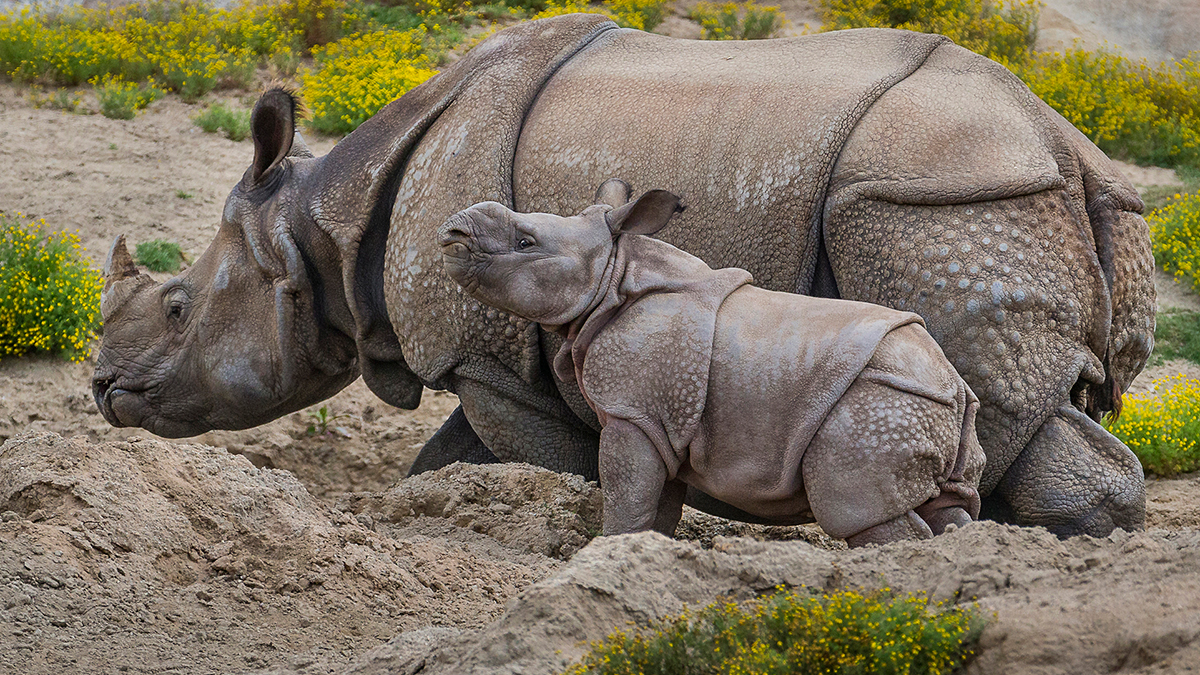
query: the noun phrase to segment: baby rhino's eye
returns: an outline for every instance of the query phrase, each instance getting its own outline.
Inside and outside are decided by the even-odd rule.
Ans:
[[[532,238],[526,236],[522,236],[522,237],[518,239],[516,246],[517,250],[524,250],[535,244]]]

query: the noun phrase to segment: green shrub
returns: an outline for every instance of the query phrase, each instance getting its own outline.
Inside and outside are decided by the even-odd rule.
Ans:
[[[101,79],[93,83],[98,97],[102,114],[108,118],[127,120],[133,119],[138,111],[143,109],[152,102],[162,97],[164,92],[151,81],[140,85],[132,82],[127,82],[112,76],[106,75]]]
[[[1200,312],[1177,309],[1170,309],[1157,315],[1154,351],[1152,357],[1154,363],[1159,364],[1166,360],[1185,359],[1200,365]]]
[[[44,232],[45,221],[22,222],[20,213],[15,219],[0,213],[0,357],[39,351],[62,354],[76,361],[84,360],[99,326],[99,296],[103,280],[81,255],[78,236],[72,234]]]
[[[1020,64],[1027,59],[1037,38],[1037,27],[1041,3],[1037,0],[821,0],[820,5],[824,31],[868,27],[887,27],[947,35],[959,45],[1007,64]]]
[[[700,2],[690,11],[689,18],[700,23],[704,39],[717,40],[750,39],[763,39],[775,36],[786,23],[786,18],[777,6],[763,6],[750,1],[741,4],[733,2],[721,4],[710,2]]]
[[[800,673],[850,673],[895,674],[948,673],[964,663],[984,625],[976,607],[930,607],[924,595],[898,596],[887,591],[864,594],[852,590],[821,595],[781,590],[771,596],[742,605],[720,601],[691,614],[669,618],[631,634],[619,631],[594,644],[579,664],[565,672],[569,675],[696,675],[714,673],[761,673],[765,675]]]
[[[1154,380],[1154,391],[1124,397],[1121,415],[1118,420],[1106,419],[1105,427],[1132,450],[1140,461],[1146,473],[1167,476],[1200,470],[1200,380],[1180,375]]]
[[[426,30],[422,28],[402,32],[384,31],[355,35],[313,50],[317,68],[301,75],[304,93],[312,113],[311,126],[318,131],[331,134],[343,134],[352,131],[386,104],[436,74],[423,46]]]
[[[1185,280],[1200,291],[1200,193],[1179,195],[1165,206],[1145,216],[1150,232],[1156,264],[1180,280]]]
[[[174,273],[180,269],[183,256],[180,246],[176,243],[158,239],[137,244],[135,250],[135,258],[136,262],[155,272],[167,272]]]
[[[236,109],[230,108],[220,103],[216,103],[193,117],[193,122],[205,132],[212,134],[222,130],[230,140],[241,141],[249,135],[251,110],[245,109]]]

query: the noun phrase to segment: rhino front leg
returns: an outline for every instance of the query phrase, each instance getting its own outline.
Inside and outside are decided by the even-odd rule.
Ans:
[[[487,447],[475,432],[460,405],[451,414],[435,434],[425,444],[410,468],[407,475],[411,476],[438,469],[459,461],[472,464],[483,464],[496,463],[500,461]]]
[[[598,434],[576,417],[560,396],[540,393],[515,376],[500,375],[491,378],[496,384],[487,384],[476,379],[458,378],[454,391],[459,395],[465,418],[485,448],[501,461],[528,463],[555,471],[579,474],[589,480],[598,480]]]
[[[1135,455],[1123,444],[1085,414],[1068,405],[1061,408],[1043,424],[1002,478],[995,491],[1010,505],[1017,524],[1042,526],[1060,536],[1084,535],[1105,536],[1117,526],[1126,530],[1141,530],[1145,525],[1145,486],[1142,468]]]
[[[671,537],[681,517],[685,486],[677,480],[668,481],[667,469],[660,454],[643,432],[630,422],[613,418],[601,432],[599,465],[604,498],[603,533],[609,535],[643,531],[652,529]]]

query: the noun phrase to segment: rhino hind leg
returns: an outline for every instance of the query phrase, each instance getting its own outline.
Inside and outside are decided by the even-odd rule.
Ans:
[[[966,386],[938,352],[937,347],[918,325],[913,324],[894,331],[881,343],[869,365],[834,406],[806,450],[802,464],[804,488],[818,524],[831,536],[845,538],[850,546],[930,537],[943,532],[948,525],[970,522],[979,509],[978,482],[984,459],[972,426],[977,405]]]
[[[901,204],[869,197],[872,189],[861,185],[828,199],[824,227],[830,262],[843,297],[919,313],[954,367],[980,399],[977,434],[987,458],[979,492],[989,499],[984,513],[1027,525],[1046,525],[1061,531],[1103,532],[1104,516],[1087,514],[1067,505],[1092,503],[1093,497],[1129,480],[1125,462],[1104,460],[1117,452],[1118,441],[1095,423],[1085,431],[1073,422],[1067,425],[1076,431],[1043,437],[1045,424],[1065,408],[1084,408],[1089,391],[1102,389],[1110,378],[1123,388],[1140,367],[1154,322],[1144,315],[1143,269],[1131,264],[1116,264],[1111,292],[1089,231],[1088,216],[1065,189],[1052,189],[1028,195],[963,204]],[[1115,243],[1138,235],[1139,217],[1122,212],[1113,222]],[[1056,501],[1080,522],[1070,524],[1041,507]],[[1077,464],[1080,472],[1076,481],[1058,480],[1056,465]],[[1054,489],[1059,497],[1049,502],[1008,496]],[[998,491],[1002,479],[1023,490]],[[1019,457],[1023,467],[1010,479],[1006,476]],[[1128,517],[1115,513],[1108,519],[1133,524]],[[1099,507],[1128,510],[1113,500]]]
[[[1088,535],[1105,536],[1117,527],[1127,530],[1138,530],[1144,528],[1145,510],[1145,483],[1140,463],[1132,452],[1089,417],[1072,406],[1064,406],[1045,422],[1006,473],[995,492],[1010,505],[1016,524],[1042,526],[1060,536]]]
[[[482,464],[497,463],[501,461],[489,450],[470,425],[460,404],[451,414],[439,429],[425,444],[410,468],[407,475],[412,476],[444,467],[459,461],[471,464]]]

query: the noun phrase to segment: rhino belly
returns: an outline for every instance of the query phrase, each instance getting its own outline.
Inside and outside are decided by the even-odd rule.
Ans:
[[[656,187],[681,195],[688,210],[657,235],[717,267],[747,268],[761,287],[792,292],[807,292],[817,262],[818,214],[836,155],[855,122],[878,96],[917,68],[943,38],[899,31],[867,30],[771,41],[719,42],[676,40],[635,31],[612,31],[565,64],[545,86],[524,122],[514,161],[514,199],[517,210],[572,214],[591,204],[596,187],[609,178],[622,178],[638,192]]]

